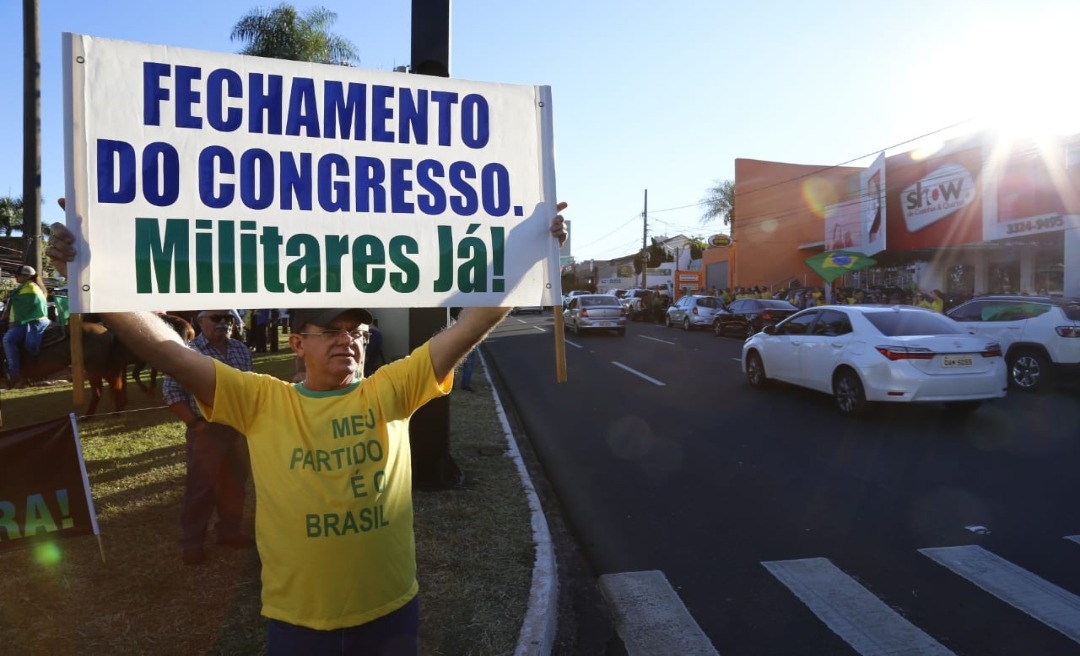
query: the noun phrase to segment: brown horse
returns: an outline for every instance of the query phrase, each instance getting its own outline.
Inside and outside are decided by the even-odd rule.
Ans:
[[[84,321],[82,325],[84,370],[91,387],[91,398],[85,414],[90,415],[95,413],[103,395],[104,384],[108,384],[112,392],[114,411],[123,411],[127,402],[124,375],[126,364],[131,359],[129,350],[101,323]],[[23,352],[20,376],[27,381],[44,378],[69,368],[71,364],[70,341],[66,328],[53,323],[46,332],[40,352],[35,357]]]
[[[152,394],[156,389],[158,371],[151,368],[149,374],[149,384],[143,383],[140,376],[146,367],[146,362],[133,357],[132,363],[132,378],[136,385],[146,394]],[[191,323],[183,317],[175,314],[158,313],[162,320],[169,325],[186,342],[195,338],[195,330]]]

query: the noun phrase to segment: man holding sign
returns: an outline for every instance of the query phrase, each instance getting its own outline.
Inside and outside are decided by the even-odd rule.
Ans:
[[[404,358],[380,368],[369,379],[357,380],[372,316],[362,308],[294,310],[289,345],[307,367],[305,382],[294,385],[269,376],[240,371],[187,347],[176,333],[151,312],[106,314],[106,321],[128,347],[150,365],[171,376],[193,393],[206,419],[232,426],[248,438],[257,497],[256,536],[262,563],[263,613],[268,619],[268,654],[322,653],[333,645],[346,653],[415,654],[418,649],[418,609],[408,419],[421,405],[452,390],[454,368],[509,313],[510,307],[468,307],[455,322]],[[76,255],[75,239],[63,224],[54,223],[47,253],[62,275]],[[555,216],[549,233],[561,242],[567,238],[562,216]]]
[[[55,225],[48,253],[66,272],[71,261],[72,311],[104,313],[109,326],[136,354],[192,392],[205,419],[233,427],[247,437],[257,498],[256,539],[263,565],[263,604],[271,654],[355,653],[416,654],[418,613],[408,423],[415,410],[452,389],[454,367],[517,305],[553,304],[561,286],[557,243],[567,236],[555,195],[552,102],[548,87],[484,83],[207,52],[66,34],[64,44],[66,191],[66,225]],[[242,371],[187,348],[156,316],[143,311],[167,306],[179,311],[209,307],[292,307],[290,345],[307,371],[298,385]],[[373,321],[364,305],[385,308],[468,306],[454,323],[402,358],[363,378],[364,350]]]

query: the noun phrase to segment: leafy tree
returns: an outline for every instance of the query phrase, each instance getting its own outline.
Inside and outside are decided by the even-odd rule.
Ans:
[[[23,225],[23,219],[24,203],[21,196],[17,198],[7,197],[0,197],[0,236],[10,236],[14,230],[21,230]]]
[[[725,226],[730,225],[735,217],[735,183],[731,180],[716,180],[713,185],[707,191],[705,196],[700,201],[705,210],[701,218],[702,224],[718,219],[722,219]]]
[[[343,37],[330,33],[329,29],[337,19],[337,14],[321,7],[310,8],[301,14],[291,4],[283,3],[271,9],[257,8],[241,18],[232,29],[231,40],[246,42],[240,54],[299,61],[351,65],[358,57],[355,46]]]
[[[635,273],[639,275],[642,271],[642,263],[644,258],[646,268],[654,268],[659,266],[663,263],[671,260],[671,253],[660,243],[654,241],[649,245],[644,253],[638,253],[635,257],[634,263]]]
[[[709,247],[704,238],[697,236],[690,239],[689,246],[692,260],[702,259],[704,250]]]

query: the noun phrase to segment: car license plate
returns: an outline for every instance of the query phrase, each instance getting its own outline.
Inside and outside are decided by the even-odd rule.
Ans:
[[[605,321],[599,321],[601,322],[597,322],[597,326],[600,327],[609,327],[612,325],[611,322]]]
[[[942,366],[947,368],[960,367],[969,367],[973,366],[973,356],[969,354],[962,355],[943,355],[942,362]]]

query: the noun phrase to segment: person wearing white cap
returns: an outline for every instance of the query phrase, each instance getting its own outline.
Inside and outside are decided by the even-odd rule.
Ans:
[[[405,356],[381,367],[368,378],[356,375],[362,370],[373,317],[363,308],[294,308],[290,313],[289,346],[307,366],[304,381],[295,384],[267,375],[240,371],[185,346],[176,334],[150,312],[106,314],[109,326],[135,354],[152,366],[172,376],[193,393],[206,420],[230,425],[247,437],[256,495],[256,542],[262,566],[262,613],[267,619],[267,655],[338,653],[414,655],[419,652],[419,607],[414,536],[409,418],[424,404],[452,391],[455,368],[509,312],[509,307],[467,307],[454,323]],[[57,222],[47,252],[62,274],[77,252],[74,236]],[[550,236],[564,242],[567,234],[562,216],[555,216],[550,225]]]
[[[5,317],[9,322],[9,327],[3,338],[4,351],[7,362],[7,380],[9,389],[26,383],[20,381],[21,369],[21,357],[20,348],[24,348],[28,355],[35,356],[40,352],[43,334],[49,325],[47,299],[41,282],[35,269],[28,265],[23,265],[15,272],[16,287],[9,295],[4,309]]]

